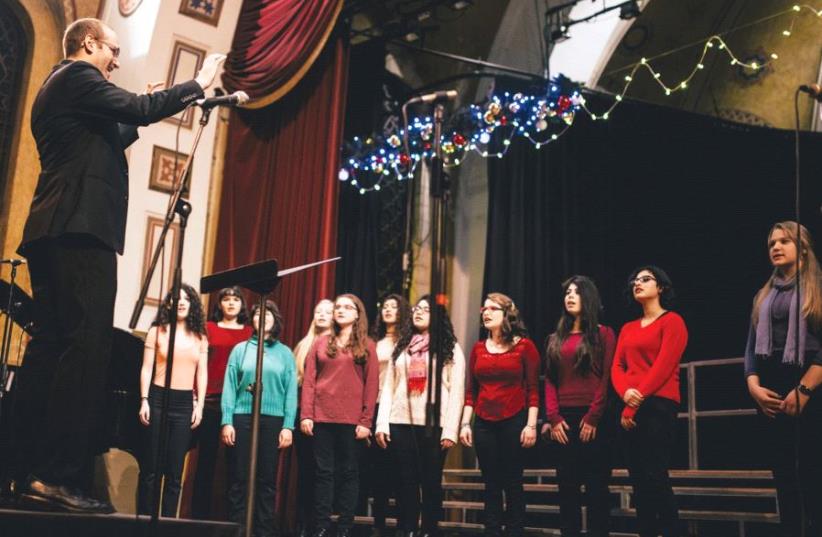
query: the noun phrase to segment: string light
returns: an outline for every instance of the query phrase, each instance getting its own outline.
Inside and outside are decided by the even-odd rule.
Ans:
[[[655,70],[649,58],[643,57],[631,67],[621,91],[614,95],[614,101],[604,112],[596,113],[589,109],[577,85],[561,75],[550,81],[548,95],[505,94],[492,96],[485,105],[471,105],[455,113],[466,125],[451,128],[440,140],[445,168],[452,168],[463,164],[465,155],[473,153],[486,158],[504,158],[514,136],[519,135],[539,149],[561,137],[573,124],[576,114],[583,111],[594,121],[607,121],[612,111],[623,101],[640,68],[647,70],[666,96],[685,90],[698,72],[705,69],[705,59],[712,50],[720,51],[728,56],[730,66],[755,71],[763,70],[780,57],[777,51],[750,61],[742,61],[731,49],[721,35],[712,35],[704,41],[700,57],[688,74],[678,82],[670,85],[665,82],[661,72]],[[359,189],[360,194],[380,190],[384,179],[393,175],[399,181],[412,179],[419,163],[432,157],[433,139],[433,124],[430,117],[414,117],[408,128],[409,154],[405,154],[401,137],[406,133],[401,131],[384,139],[368,138],[364,141],[355,136],[343,149],[345,163],[338,173],[339,180]],[[797,17],[805,11],[822,19],[822,10],[803,4],[795,4],[788,10],[760,19],[757,24],[788,13],[794,13],[789,26],[781,32],[785,38],[791,37]],[[356,178],[358,174],[366,174],[376,177],[371,186],[361,185]],[[501,136],[502,150],[488,148],[496,132]],[[549,132],[550,125],[561,125],[560,130]]]
[[[469,153],[486,158],[504,158],[512,144],[513,136],[520,136],[540,148],[558,139],[573,123],[583,101],[579,85],[561,75],[550,81],[547,93],[536,95],[508,92],[492,96],[484,105],[469,105],[454,112],[443,127],[439,143],[442,150],[442,159],[444,168],[454,168],[461,165]],[[382,137],[376,136],[364,139],[355,138],[343,146],[343,165],[337,174],[340,181],[348,182],[362,194],[381,189],[392,175],[399,181],[412,179],[419,163],[434,156],[434,124],[430,117],[409,118],[407,154],[402,131]]]
[[[743,69],[748,69],[756,71],[766,68],[771,63],[779,59],[779,55],[775,51],[769,54],[766,62],[752,61],[746,62],[741,60],[730,48],[721,35],[712,35],[705,40],[701,54],[695,66],[678,84],[668,85],[663,81],[662,74],[654,69],[649,58],[643,57],[635,64],[631,68],[630,72],[624,77],[625,83],[621,91],[615,95],[613,104],[603,113],[598,115],[590,110],[582,102],[582,108],[595,120],[599,119],[612,111],[622,101],[639,70],[645,68],[660,87],[666,96],[670,96],[675,92],[685,90],[688,86],[691,80],[699,70],[704,70],[705,66],[704,61],[710,50],[715,48],[728,55],[731,65]],[[810,12],[818,18],[822,18],[822,9],[818,10],[805,4],[795,4],[790,9],[759,20],[763,22],[790,13],[794,13],[788,28],[782,31],[783,36],[790,37],[797,18],[802,12]]]

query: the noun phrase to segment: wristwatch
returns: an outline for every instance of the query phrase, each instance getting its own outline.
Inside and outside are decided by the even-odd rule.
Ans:
[[[802,394],[806,396],[811,397],[815,391],[800,383],[797,387],[797,390]]]

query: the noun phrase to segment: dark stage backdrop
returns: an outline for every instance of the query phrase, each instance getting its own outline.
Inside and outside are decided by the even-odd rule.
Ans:
[[[340,185],[337,242],[337,250],[342,259],[337,266],[336,285],[337,293],[352,292],[362,299],[368,311],[369,322],[375,319],[378,300],[387,293],[401,293],[402,281],[402,261],[406,223],[406,205],[409,182],[391,179],[379,190],[361,195],[358,189],[347,183]],[[385,44],[378,40],[373,40],[351,48],[344,140],[352,140],[356,135],[364,139],[379,133],[390,135],[399,123],[398,109],[408,96],[409,88],[393,75],[385,71]],[[364,186],[369,186],[370,177],[358,177]]]
[[[531,334],[540,344],[556,322],[561,309],[560,282],[576,272],[594,277],[604,298],[604,321],[617,328],[640,313],[624,294],[628,275],[635,266],[648,263],[657,264],[670,274],[678,297],[674,309],[685,317],[690,335],[685,360],[737,357],[743,355],[752,296],[770,274],[766,248],[767,233],[775,221],[793,219],[794,193],[793,132],[751,127],[668,108],[624,101],[606,122],[592,122],[580,113],[572,129],[560,140],[537,151],[526,141],[516,141],[505,159],[489,159],[489,215],[484,289],[509,293],[524,313]],[[805,133],[803,137],[803,221],[817,237],[822,230],[820,210],[822,199],[822,135]]]
[[[629,273],[636,265],[659,264],[672,278],[678,298],[673,309],[683,315],[690,333],[684,361],[743,356],[753,295],[771,273],[766,250],[767,233],[774,222],[793,218],[794,183],[793,132],[746,126],[673,109],[633,102],[623,102],[606,122],[593,122],[581,114],[564,138],[537,151],[526,141],[515,141],[504,159],[489,159],[489,210],[484,290],[509,293],[523,312],[531,335],[541,349],[562,308],[560,282],[576,272],[594,277],[602,294],[605,308],[603,322],[617,329],[641,312],[624,294]],[[704,467],[761,466],[761,460],[743,443],[755,440],[755,427],[749,418],[739,418],[737,430],[726,420],[700,420],[700,461]],[[822,238],[822,180],[822,135],[806,133],[802,137],[803,219],[816,238]],[[751,407],[740,367],[706,369],[698,378],[700,408]],[[685,429],[681,428],[677,465],[687,464]],[[594,109],[605,107],[596,97],[588,98]]]

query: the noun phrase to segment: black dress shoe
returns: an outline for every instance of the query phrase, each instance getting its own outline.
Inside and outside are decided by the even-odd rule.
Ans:
[[[110,501],[106,500],[92,499],[99,504],[100,508],[100,512],[104,514],[112,514],[116,512],[116,510],[113,505]]]
[[[50,484],[31,476],[19,494],[19,506],[48,511],[62,511],[88,513],[98,513],[109,514],[115,511],[109,502],[102,502],[84,495],[65,486]]]

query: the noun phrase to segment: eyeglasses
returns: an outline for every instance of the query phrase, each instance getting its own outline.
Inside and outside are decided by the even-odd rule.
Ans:
[[[627,282],[630,284],[643,284],[647,283],[651,281],[656,281],[656,278],[652,276],[648,275],[644,275],[636,278]]]
[[[429,306],[421,306],[417,305],[412,308],[412,312],[417,313],[430,313],[430,310],[431,311]]]
[[[334,307],[335,310],[343,310],[354,311],[358,309],[355,305],[347,304],[336,304]]]
[[[120,48],[115,46],[114,46],[106,41],[99,39],[97,39],[98,42],[104,44],[111,52],[114,58],[118,58],[120,54]]]
[[[499,306],[484,306],[480,308],[480,313],[482,314],[488,311],[492,312],[503,311],[503,308]]]

